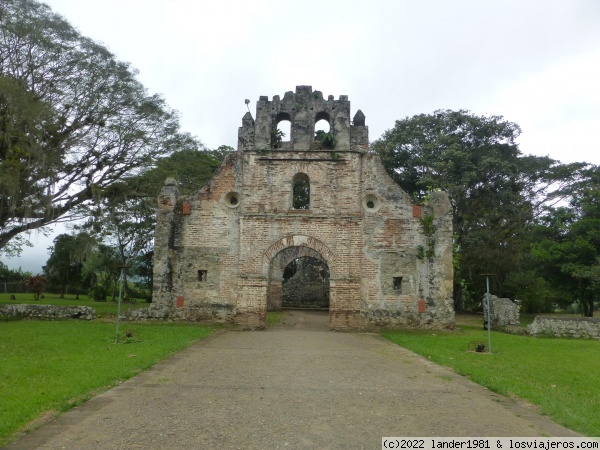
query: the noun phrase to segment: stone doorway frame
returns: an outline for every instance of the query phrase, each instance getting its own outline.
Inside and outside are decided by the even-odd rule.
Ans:
[[[287,266],[294,260],[302,258],[314,258],[322,263],[329,269],[327,263],[324,259],[321,254],[310,248],[306,247],[287,247],[276,255],[271,262],[267,282],[267,310],[279,310],[283,308],[283,274]],[[329,276],[327,282],[328,288],[330,285]]]
[[[266,280],[266,301],[263,302],[265,310],[261,312],[261,316],[266,317],[266,311],[270,308],[274,310],[281,308],[282,292],[282,279],[283,271],[288,264],[296,258],[307,257],[313,257],[320,260],[329,268],[329,302],[330,324],[335,311],[335,255],[324,242],[314,237],[303,235],[288,235],[278,240],[269,247],[263,256],[263,273]]]

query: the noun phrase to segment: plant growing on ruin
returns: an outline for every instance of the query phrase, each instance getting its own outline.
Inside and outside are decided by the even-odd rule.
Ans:
[[[321,143],[322,147],[328,149],[332,149],[335,147],[336,141],[335,136],[330,132],[326,132],[322,130],[318,130],[317,132],[316,130],[315,137],[316,141]]]
[[[284,136],[285,138],[285,133],[282,131],[278,129],[271,132],[271,139],[273,146],[274,149],[280,148],[283,141]]]
[[[423,253],[423,255],[420,259],[424,256],[429,259],[433,258],[434,254],[434,250],[435,240],[433,236],[436,230],[434,223],[434,214],[425,214],[420,220],[426,242],[426,249],[421,246],[421,250],[420,254]]]
[[[431,237],[435,232],[434,218],[433,214],[425,214],[421,219],[421,224],[423,228],[423,231],[426,236]]]

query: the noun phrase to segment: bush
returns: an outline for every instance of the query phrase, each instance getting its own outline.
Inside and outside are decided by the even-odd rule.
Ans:
[[[150,291],[145,289],[140,289],[136,286],[129,286],[127,290],[127,294],[130,298],[141,299],[147,299],[150,295]]]
[[[35,300],[39,300],[40,296],[45,289],[47,281],[46,277],[39,275],[29,277],[26,281],[26,285],[34,294]]]
[[[104,286],[96,285],[90,289],[89,296],[91,298],[95,301],[100,302],[106,302],[107,292],[106,288]]]

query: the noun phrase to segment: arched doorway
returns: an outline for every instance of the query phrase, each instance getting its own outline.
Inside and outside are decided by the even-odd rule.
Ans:
[[[303,246],[292,246],[279,251],[272,259],[269,267],[267,297],[267,310],[279,310],[283,307],[302,308],[329,309],[329,268],[326,260],[319,252],[311,248]]]
[[[283,271],[282,280],[282,308],[318,309],[323,310],[329,310],[329,269],[326,263],[322,259],[309,256],[303,256],[295,259],[290,262]]]

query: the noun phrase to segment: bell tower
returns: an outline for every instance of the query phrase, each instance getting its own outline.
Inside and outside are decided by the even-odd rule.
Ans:
[[[338,152],[353,151],[366,152],[368,147],[368,129],[365,125],[365,116],[359,109],[351,123],[350,116],[350,103],[346,95],[341,95],[337,101],[331,94],[326,100],[321,91],[313,91],[311,86],[296,86],[296,92],[287,91],[282,99],[277,95],[270,101],[266,95],[259,98],[256,108],[256,121],[249,112],[243,118],[238,134],[238,151],[270,151],[333,151]],[[329,125],[329,130],[324,139],[319,139],[315,132],[315,123],[324,119]],[[277,134],[279,122],[288,120],[291,124],[290,135],[283,137]]]

